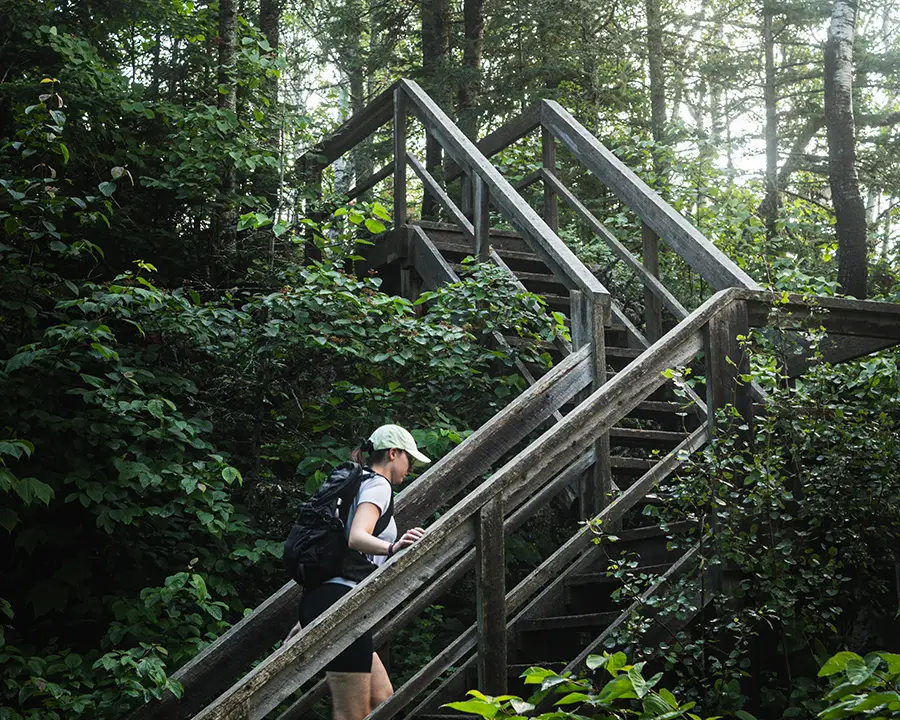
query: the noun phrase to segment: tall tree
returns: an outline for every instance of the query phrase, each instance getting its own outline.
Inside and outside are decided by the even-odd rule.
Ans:
[[[842,292],[861,298],[866,296],[867,270],[866,225],[865,206],[860,192],[856,159],[856,146],[853,101],[853,53],[858,7],[856,0],[835,0],[825,48],[824,75],[825,107],[825,121],[827,130],[829,178],[836,221],[838,244],[838,282]]]
[[[765,197],[761,207],[763,219],[765,223],[767,239],[772,240],[776,233],[776,220],[778,212],[778,141],[775,48],[773,21],[774,10],[768,0],[763,1],[763,40],[765,61],[764,84],[766,169],[765,174]]]
[[[236,66],[238,9],[236,0],[219,0],[218,74],[218,108],[236,115],[237,97]],[[236,186],[234,166],[230,158],[225,158],[222,179],[222,190],[220,203],[211,226],[213,264],[221,263],[223,256],[233,251],[236,244],[236,219],[232,204]]]
[[[474,139],[478,133],[478,122],[476,105],[481,84],[481,66],[484,29],[484,0],[464,0],[463,10],[464,18],[464,40],[463,65],[458,97],[458,115],[460,127],[467,136]]]
[[[666,105],[665,98],[665,81],[663,63],[663,51],[664,53],[660,0],[645,0],[645,8],[647,24],[647,54],[650,89],[651,111],[651,133],[654,141],[658,146],[665,142]],[[654,168],[662,187],[662,180],[666,170],[658,148],[654,153]]]

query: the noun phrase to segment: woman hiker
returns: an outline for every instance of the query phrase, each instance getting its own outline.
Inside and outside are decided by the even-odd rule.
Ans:
[[[350,507],[346,522],[348,547],[363,554],[370,563],[380,567],[395,553],[415,543],[425,533],[421,527],[412,528],[398,538],[398,530],[392,514],[393,502],[393,486],[401,484],[410,471],[414,461],[424,464],[431,463],[419,450],[411,434],[404,428],[393,424],[381,426],[358,448],[351,453],[351,460],[373,471],[363,479]],[[373,635],[370,629],[326,666],[326,677],[332,695],[334,720],[363,720],[374,708],[393,694],[393,688],[384,666],[373,647]],[[343,577],[333,577],[304,594],[300,609],[300,620],[288,636],[288,640],[358,585],[357,581]],[[376,534],[376,526],[385,512],[390,513],[390,520]]]

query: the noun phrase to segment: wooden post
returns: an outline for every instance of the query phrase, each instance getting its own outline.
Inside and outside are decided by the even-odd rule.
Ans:
[[[556,190],[545,180],[543,185],[544,189],[543,200],[543,219],[554,233],[558,233],[558,204]],[[556,176],[556,155],[555,138],[549,130],[542,127],[542,163],[545,170],[552,175]]]
[[[661,303],[651,289],[645,286],[644,291],[645,321],[645,335],[651,344],[659,339],[662,335]],[[646,223],[642,223],[642,249],[643,265],[648,272],[658,279],[659,275],[659,239],[657,235]]]
[[[441,167],[442,155],[442,149],[439,143],[432,133],[428,132],[426,128],[426,145],[425,164],[426,170],[434,176],[437,170]],[[422,208],[422,219],[436,219],[436,211],[438,206],[435,198],[426,189],[423,193]]]
[[[608,296],[598,295],[587,297],[580,291],[570,290],[573,352],[587,345],[592,344],[592,385],[589,392],[595,391],[607,381],[605,350],[605,327],[609,324],[610,304]],[[612,501],[613,489],[610,461],[609,434],[605,433],[598,437],[594,444],[595,462],[584,478],[581,496],[581,515],[586,518],[593,517]]]
[[[490,258],[490,227],[489,204],[489,188],[479,175],[474,176],[474,192],[473,221],[475,240],[475,252],[479,262],[488,262]]]
[[[478,688],[487,694],[499,695],[507,693],[507,664],[506,605],[503,512],[502,496],[498,494],[479,509],[477,517],[476,551],[477,635],[478,669]]]
[[[748,305],[746,301],[735,301],[711,317],[706,328],[706,381],[708,416],[710,436],[714,437],[717,432],[738,432],[746,438],[750,438],[752,418],[752,398],[749,384],[741,381],[740,376],[749,373],[749,358],[747,350],[741,346],[738,336],[746,337],[749,332]],[[711,578],[714,591],[722,593],[733,599],[738,592],[739,577],[731,567],[721,564],[711,568]],[[737,411],[737,415],[729,415],[725,427],[717,425],[717,411],[731,404]],[[714,544],[720,523],[718,503],[712,502],[711,524]],[[742,480],[735,476],[730,482],[740,488]],[[734,607],[725,612],[733,612]],[[746,429],[738,430],[743,425]]]
[[[465,168],[460,180],[461,195],[459,207],[463,215],[471,221],[473,218],[473,187],[472,172],[470,168]]]
[[[752,401],[749,384],[741,382],[740,376],[749,373],[749,358],[747,350],[742,347],[738,336],[746,337],[749,332],[748,306],[746,301],[734,301],[711,318],[707,326],[706,349],[706,378],[708,417],[711,434],[716,431],[716,411],[730,404],[736,408],[742,425],[749,427],[752,420]]]
[[[407,187],[406,176],[406,118],[407,114],[406,99],[403,89],[399,88],[394,91],[394,119],[393,123],[394,135],[394,196],[393,200],[394,218],[394,227],[399,228],[407,223],[408,213],[406,194]]]

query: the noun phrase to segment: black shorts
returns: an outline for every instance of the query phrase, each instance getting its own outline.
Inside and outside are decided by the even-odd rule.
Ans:
[[[332,583],[325,583],[308,592],[304,592],[300,607],[299,619],[304,628],[354,588],[342,584]],[[371,672],[374,648],[372,631],[370,629],[355,641],[326,666],[326,671],[339,672]]]

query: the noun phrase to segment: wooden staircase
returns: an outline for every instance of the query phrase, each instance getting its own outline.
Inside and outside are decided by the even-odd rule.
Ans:
[[[829,331],[828,359],[841,361],[900,342],[900,306],[835,299],[774,296],[766,292],[642,182],[555,102],[543,101],[474,145],[415,83],[401,80],[306,156],[301,164],[311,182],[320,182],[323,169],[391,122],[395,148],[390,162],[348,192],[352,199],[391,178],[396,225],[368,249],[358,271],[378,270],[408,297],[458,279],[462,259],[470,255],[505,269],[515,283],[545,298],[548,309],[566,314],[572,340],[557,338],[543,348],[555,359],[552,369],[519,363],[530,387],[396,498],[398,526],[427,525],[423,540],[397,555],[283,647],[270,651],[293,623],[301,590],[291,581],[174,675],[186,688],[182,701],[169,696],[141,708],[133,718],[304,719],[327,690],[319,671],[361,633],[373,628],[377,646],[386,643],[469,572],[476,574],[478,619],[369,715],[374,719],[442,717],[441,705],[475,687],[492,694],[521,691],[517,678],[523,668],[535,664],[578,671],[589,654],[601,650],[635,614],[655,615],[646,600],[680,577],[697,591],[689,612],[665,623],[675,633],[703,610],[713,578],[701,564],[697,545],[676,553],[668,549],[668,534],[644,523],[643,506],[665,502],[664,483],[711,436],[713,410],[732,404],[748,424],[759,393],[739,379],[748,369],[747,354],[738,337],[776,322],[786,334],[812,326]],[[573,534],[514,587],[506,588],[504,541],[556,498],[577,499],[576,516],[614,530],[619,541],[595,543],[593,531],[573,524]],[[560,200],[601,240],[644,288],[643,308],[629,315],[557,235]],[[629,251],[559,179],[556,147],[561,145],[643,221],[641,258]],[[689,311],[659,280],[659,238],[717,292]],[[533,131],[541,132],[542,166],[514,188],[489,161],[491,156]],[[450,225],[410,220],[407,170],[420,178],[427,208],[441,207]],[[677,395],[665,370],[692,365],[705,379],[703,400],[684,388]],[[639,565],[626,572],[608,573],[609,562],[622,550],[639,552]],[[543,213],[537,214],[519,192],[539,182],[543,187]],[[636,571],[644,578],[624,605],[613,601]],[[431,164],[414,156],[416,126]],[[517,337],[497,332],[493,341],[514,347]],[[452,496],[457,500],[435,520],[435,511]],[[516,231],[491,229],[502,222]]]

